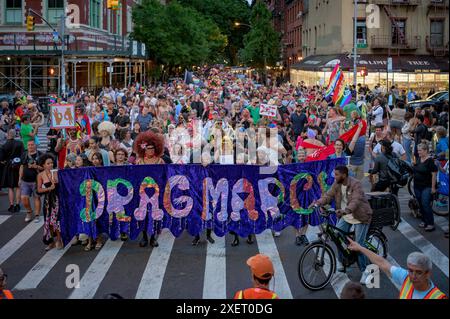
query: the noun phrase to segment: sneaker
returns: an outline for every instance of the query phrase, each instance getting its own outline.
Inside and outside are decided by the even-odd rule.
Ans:
[[[370,272],[369,272],[365,270],[362,274],[360,281],[360,284],[365,285],[369,275],[370,275]]]
[[[306,246],[309,245],[309,241],[307,237],[305,236],[307,235],[302,235],[301,237],[304,245]]]
[[[238,237],[235,237],[235,238],[232,243],[231,246],[234,247],[239,245],[239,241]]]
[[[215,241],[211,236],[207,236],[207,239],[209,243],[214,244],[215,242]]]
[[[423,222],[422,222],[417,226],[420,228],[425,228],[428,226]]]
[[[8,207],[8,212],[13,213],[14,211],[14,205],[10,205],[9,209]]]
[[[35,223],[39,223],[40,221],[40,217],[38,214],[36,217],[35,215],[34,222]]]
[[[27,213],[25,220],[26,223],[30,222],[33,218],[32,217],[32,213]]]
[[[120,236],[121,241],[127,241],[128,239],[128,235],[125,233],[121,233]]]
[[[300,246],[303,245],[303,240],[301,236],[296,236],[296,242],[295,240],[296,245]]]
[[[70,243],[71,246],[76,246],[80,244],[81,244],[81,242],[78,238],[77,236],[74,236]]]
[[[20,204],[16,204],[14,207],[14,212],[20,212],[21,208],[20,209]]]
[[[427,232],[431,232],[435,230],[435,227],[433,225],[430,225],[426,226],[424,230]]]
[[[253,245],[254,241],[252,235],[249,235],[247,239],[247,243],[251,245],[252,243]]]

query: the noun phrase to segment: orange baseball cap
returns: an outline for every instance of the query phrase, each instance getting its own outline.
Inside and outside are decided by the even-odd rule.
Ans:
[[[258,254],[256,255],[251,257],[247,260],[247,264],[250,268],[254,276],[260,279],[266,280],[271,278],[274,274],[274,270],[272,262],[268,256],[262,254]]]

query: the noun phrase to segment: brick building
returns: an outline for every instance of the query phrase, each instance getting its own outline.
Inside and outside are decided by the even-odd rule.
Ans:
[[[144,81],[147,62],[145,45],[131,39],[129,35],[132,30],[132,20],[131,13],[132,7],[141,1],[135,0],[119,0],[120,6],[117,10],[107,9],[107,0],[0,0],[0,93],[8,93],[19,90],[36,95],[45,95],[58,92],[60,86],[61,58],[61,41],[55,41],[52,29],[39,17],[35,17],[35,31],[26,31],[26,17],[30,8],[44,18],[58,30],[60,30],[60,17],[66,12],[66,22],[64,42],[64,53],[67,86],[76,90],[83,87],[93,93],[105,85],[113,85],[124,86],[135,81]]]

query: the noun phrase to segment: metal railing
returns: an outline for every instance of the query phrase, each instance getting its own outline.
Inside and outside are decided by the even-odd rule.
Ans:
[[[442,45],[436,45],[431,43],[431,38],[430,36],[426,36],[426,47],[427,51],[434,54],[435,55],[443,56],[449,52],[449,43],[448,41],[446,45],[444,45],[444,41]]]
[[[373,49],[385,49],[389,48],[396,49],[415,50],[420,48],[421,37],[419,36],[405,37],[402,41],[401,37],[396,39],[391,36],[375,36],[377,35],[371,37],[370,47]]]
[[[119,55],[127,55],[142,56],[141,44],[137,44],[137,52],[133,52],[133,41],[127,37],[116,35],[84,35],[66,35],[64,39],[65,45],[65,54],[88,54],[102,52],[106,52]],[[60,41],[54,42],[52,32],[34,33],[23,32],[17,33],[12,33],[0,32],[0,50],[31,51],[43,51],[58,53],[61,49],[61,45]]]

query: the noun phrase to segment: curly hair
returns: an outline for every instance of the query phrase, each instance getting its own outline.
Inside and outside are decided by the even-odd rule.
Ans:
[[[45,154],[40,157],[39,156],[38,163],[41,166],[43,166],[48,159],[52,159],[52,160],[54,164],[54,167],[56,162],[56,161],[54,156],[49,153],[45,153]]]
[[[103,131],[107,131],[108,132],[110,136],[114,136],[115,132],[116,129],[114,124],[112,122],[106,121],[102,121],[98,126],[98,130],[99,132]]]
[[[155,148],[155,156],[161,157],[164,151],[164,139],[163,135],[159,134],[155,134],[155,133],[151,131],[147,131],[141,133],[137,136],[133,146],[135,152],[140,158],[144,158],[145,154],[145,146],[149,145],[153,145]]]

